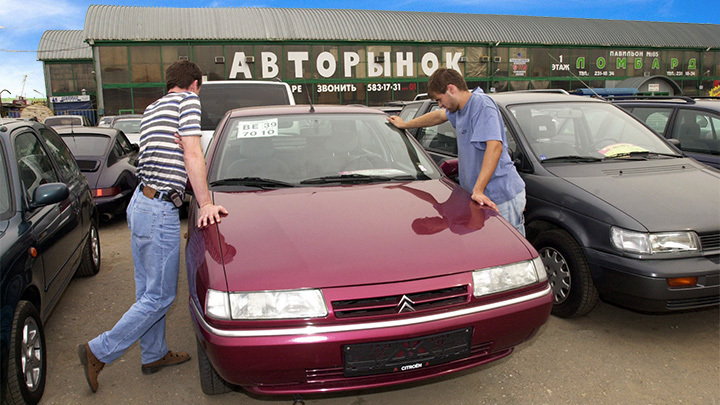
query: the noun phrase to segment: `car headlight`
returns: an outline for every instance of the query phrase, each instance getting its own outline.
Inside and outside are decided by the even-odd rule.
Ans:
[[[496,293],[521,287],[547,280],[547,274],[542,260],[539,257],[529,261],[520,262],[507,265],[477,270],[472,273],[473,277],[473,292],[475,297]]]
[[[621,250],[633,253],[644,254],[652,254],[697,251],[699,248],[699,240],[697,234],[693,232],[679,232],[645,233],[632,231],[616,227],[611,227],[611,239],[614,246]]]
[[[302,290],[264,291],[256,292],[233,292],[229,293],[213,290],[208,290],[206,305],[206,312],[208,316],[219,319],[250,320],[290,319],[305,318],[318,318],[327,316],[328,312],[321,290],[312,289]]]

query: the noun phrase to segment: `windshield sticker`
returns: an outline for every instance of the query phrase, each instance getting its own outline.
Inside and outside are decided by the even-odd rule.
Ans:
[[[278,118],[255,121],[246,121],[238,123],[237,139],[246,138],[254,138],[278,136]]]
[[[625,143],[619,143],[615,144],[609,145],[598,151],[605,156],[610,156],[627,154],[633,152],[647,152],[648,150],[633,144]]]

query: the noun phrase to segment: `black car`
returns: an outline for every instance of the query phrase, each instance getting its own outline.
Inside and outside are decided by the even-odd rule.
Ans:
[[[2,403],[37,403],[42,396],[46,380],[47,357],[43,325],[74,275],[89,276],[96,274],[100,268],[100,247],[98,229],[98,215],[87,180],[80,171],[70,151],[60,137],[51,128],[36,122],[3,119],[0,123],[0,271],[0,339]]]
[[[592,310],[599,297],[622,306],[646,312],[667,312],[713,306],[720,304],[720,216],[718,212],[720,189],[720,173],[683,155],[674,146],[627,113],[609,102],[587,97],[545,93],[509,92],[492,95],[503,116],[511,156],[526,184],[527,202],[525,216],[527,237],[543,257],[555,295],[554,315],[565,317],[580,316]],[[454,128],[447,122],[442,125],[414,130],[413,134],[449,175],[457,170],[457,147]],[[408,104],[400,115],[407,120],[438,108],[434,101],[426,100]]]
[[[90,185],[95,202],[102,219],[107,220],[118,214],[123,214],[138,182],[136,175],[136,170],[138,155],[138,144],[131,144],[122,131],[113,128],[87,127],[75,128],[62,128],[56,129],[73,154],[82,172],[87,178]]]
[[[669,139],[676,140],[680,149],[689,156],[710,166],[720,169],[720,99],[695,99],[687,97],[637,97],[635,98],[617,98],[610,100],[630,112],[643,121],[654,130]]]

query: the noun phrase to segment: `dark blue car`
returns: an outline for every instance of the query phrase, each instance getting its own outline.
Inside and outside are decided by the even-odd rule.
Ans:
[[[100,248],[98,230],[99,217],[88,183],[66,145],[55,131],[38,122],[3,119],[0,123],[0,328],[2,368],[2,403],[37,403],[42,397],[46,380],[47,357],[43,325],[74,275],[89,276],[96,274],[100,267]]]

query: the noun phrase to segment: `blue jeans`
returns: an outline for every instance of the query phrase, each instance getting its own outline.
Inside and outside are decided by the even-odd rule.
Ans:
[[[137,187],[127,209],[128,225],[131,231],[131,242],[135,271],[136,301],[110,331],[105,332],[89,342],[90,349],[97,358],[104,363],[109,363],[120,357],[136,340],[140,342],[142,364],[147,364],[160,359],[168,352],[165,340],[165,315],[176,296],[179,270],[180,248],[180,222],[178,209],[170,202],[159,199],[148,199]]]
[[[517,194],[514,198],[510,200],[497,205],[499,211],[502,217],[504,218],[525,237],[524,218],[523,212],[526,204],[526,193],[524,189]]]

